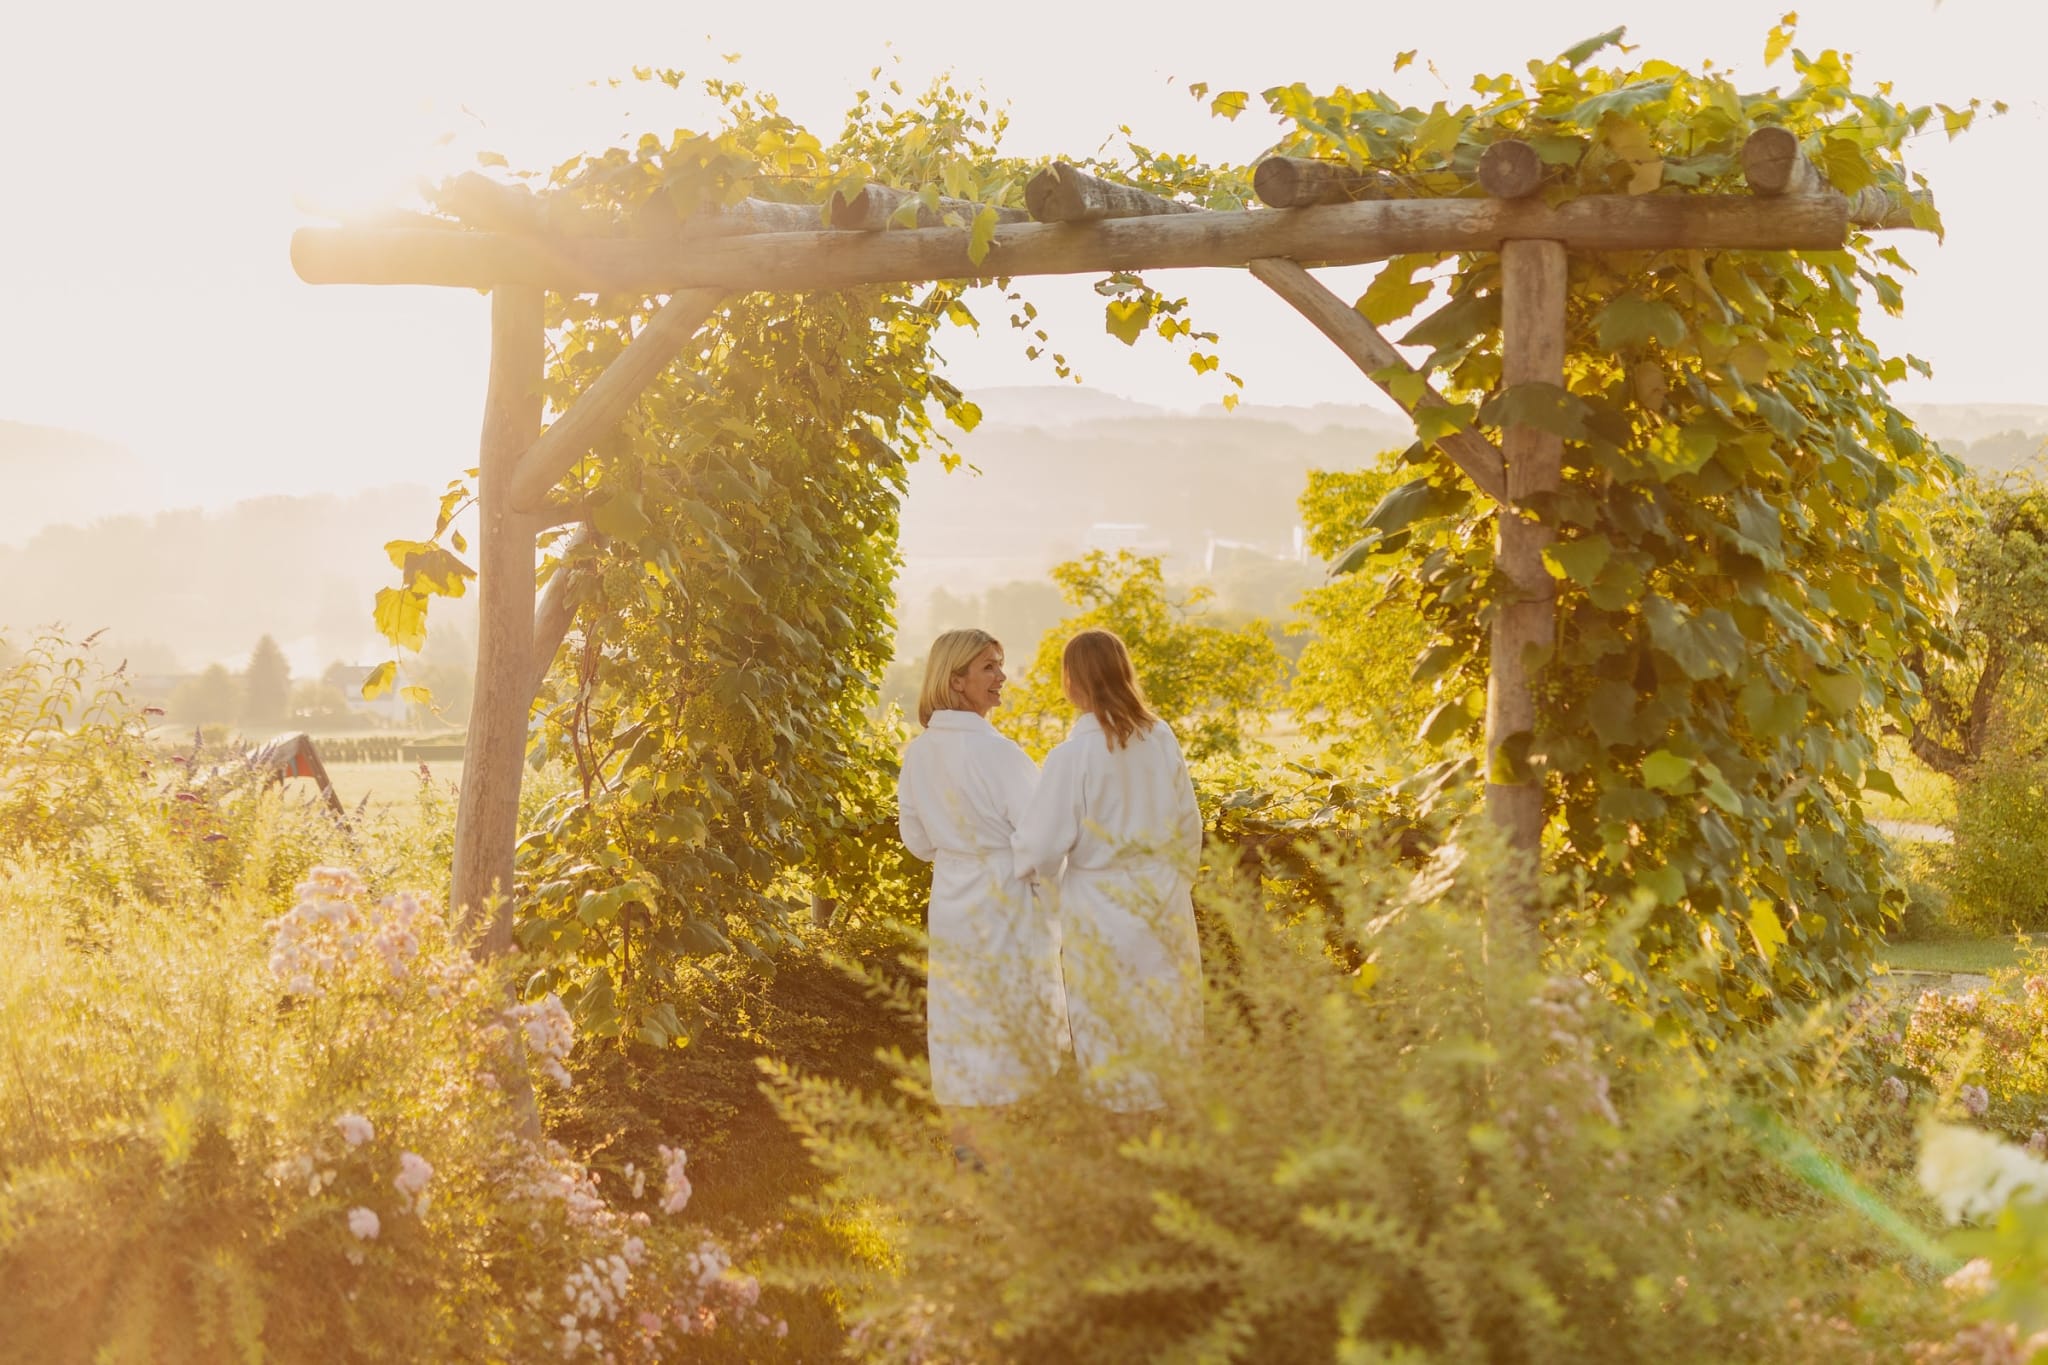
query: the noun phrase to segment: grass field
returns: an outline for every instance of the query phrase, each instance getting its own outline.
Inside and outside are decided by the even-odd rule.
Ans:
[[[328,765],[329,778],[345,807],[353,811],[366,798],[373,807],[411,803],[418,793],[423,765],[419,763],[389,762],[385,763],[334,763]],[[429,780],[438,785],[459,784],[463,768],[461,762],[442,762],[425,763]],[[310,779],[295,779],[287,784],[287,791],[294,795],[314,796],[318,793]]]

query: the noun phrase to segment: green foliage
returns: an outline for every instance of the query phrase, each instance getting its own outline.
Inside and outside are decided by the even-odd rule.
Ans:
[[[533,761],[570,765],[575,787],[543,808],[520,846],[521,944],[546,959],[530,990],[561,989],[588,1030],[664,1044],[679,1035],[674,974],[690,958],[737,951],[765,969],[814,895],[852,909],[873,904],[902,880],[902,853],[885,834],[899,734],[866,716],[886,663],[899,505],[907,462],[944,445],[938,415],[967,430],[980,413],[936,371],[935,339],[943,324],[975,325],[959,284],[731,298],[681,361],[650,384],[628,419],[570,474],[556,498],[588,520],[589,541],[557,543],[543,574],[566,575],[578,622],[540,699]],[[644,224],[683,220],[753,196],[814,203],[873,178],[997,204],[1021,195],[1021,169],[996,154],[1004,117],[944,83],[901,105],[863,91],[836,142],[795,126],[769,98],[714,80],[726,123],[569,160],[543,178],[551,201],[599,219]],[[550,299],[549,402],[565,409],[642,328],[657,300],[604,296]],[[408,543],[386,633],[404,644],[429,596],[462,588],[452,521],[469,491],[453,486],[431,540]]]
[[[2015,754],[1994,743],[1992,753],[1980,762],[1957,785],[1954,842],[1945,861],[1951,919],[1958,924],[1993,933],[2048,929],[2048,824],[2048,756]]]
[[[1268,900],[1249,876],[1206,888],[1207,1039],[1194,1055],[1143,1059],[1164,1080],[1165,1110],[1119,1120],[1092,1109],[1068,1086],[975,1123],[988,1174],[953,1170],[922,1067],[905,1063],[892,1090],[859,1093],[826,1077],[775,1072],[779,1100],[832,1178],[825,1207],[877,1250],[865,1260],[782,1271],[829,1281],[847,1298],[850,1343],[869,1360],[1875,1361],[1952,1324],[1932,1278],[1851,1205],[1816,1193],[1805,1176],[1825,1169],[1840,1187],[1895,1196],[1911,1133],[1850,1064],[1855,1029],[1821,1017],[1704,1056],[1668,1045],[1652,1019],[1606,1001],[1590,983],[1601,971],[1599,945],[1546,966],[1486,921],[1492,873],[1451,856],[1411,882],[1354,862],[1324,868],[1338,895],[1331,909]]]
[[[1258,723],[1276,699],[1286,664],[1260,620],[1232,629],[1198,619],[1212,591],[1196,585],[1177,601],[1169,596],[1159,557],[1097,551],[1054,567],[1050,574],[1068,603],[1081,609],[1043,635],[1031,663],[994,720],[1038,759],[1065,738],[1074,715],[1061,687],[1061,654],[1076,631],[1097,627],[1111,629],[1124,639],[1149,702],[1177,735],[1190,761],[1241,753],[1249,741],[1248,726]]]
[[[1303,621],[1292,628],[1309,635],[1287,692],[1287,701],[1305,737],[1318,744],[1340,766],[1404,767],[1422,721],[1435,704],[1432,670],[1450,662],[1449,650],[1429,650],[1428,629],[1406,596],[1401,576],[1340,575],[1303,595],[1300,606]],[[1369,522],[1399,478],[1385,463],[1377,469],[1338,472],[1312,471],[1300,503],[1311,552],[1331,560],[1366,534]]]
[[[1538,732],[1508,738],[1509,757],[1545,779],[1555,851],[1602,898],[1648,889],[1659,901],[1643,965],[1668,968],[1706,941],[1728,971],[1694,998],[1694,1021],[1709,1027],[1761,1015],[1781,996],[1850,985],[1898,900],[1866,821],[1865,792],[1890,789],[1870,738],[1884,720],[1907,725],[1919,692],[1908,660],[1926,645],[1942,581],[1933,561],[1930,514],[1956,472],[1892,402],[1887,388],[1922,363],[1883,356],[1861,331],[1866,301],[1898,312],[1903,255],[1858,232],[1842,251],[1574,253],[1570,264],[1565,390],[1501,390],[1500,259],[1488,253],[1451,261],[1446,301],[1409,330],[1460,421],[1491,429],[1511,419],[1564,434],[1565,487],[1543,508],[1563,530],[1548,560],[1559,590],[1559,643],[1542,676]],[[1419,194],[1470,194],[1468,172],[1496,138],[1528,139],[1549,166],[1548,202],[1585,195],[1740,191],[1739,147],[1757,126],[1788,126],[1845,190],[1871,183],[1903,193],[1920,185],[1903,167],[1903,142],[1936,116],[1854,88],[1846,58],[1792,52],[1796,88],[1748,94],[1722,76],[1641,57],[1603,68],[1590,51],[1474,83],[1475,102],[1415,110],[1376,92],[1268,90],[1268,107],[1291,127],[1277,150],[1390,170]],[[1388,557],[1432,633],[1429,669],[1445,702],[1425,723],[1425,738],[1464,753],[1475,745],[1488,666],[1487,632],[1506,586],[1493,567],[1493,505],[1465,496],[1460,476],[1431,446],[1408,452],[1415,476],[1358,554]],[[1426,260],[1388,264],[1407,281]],[[1915,220],[1939,228],[1924,204]]]
[[[1925,706],[1911,735],[1915,754],[1939,771],[1964,777],[1971,766],[1999,755],[2040,754],[2048,745],[2048,575],[2048,486],[2031,470],[1994,482],[1972,477],[1941,520],[1938,536],[1955,576],[1955,601],[1944,621],[1948,651],[1922,650],[1910,658],[1922,678]]]

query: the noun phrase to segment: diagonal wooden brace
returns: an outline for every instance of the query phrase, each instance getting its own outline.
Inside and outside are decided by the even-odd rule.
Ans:
[[[1414,374],[1413,367],[1367,320],[1292,259],[1264,258],[1248,262],[1251,273],[1305,316],[1413,418],[1419,409],[1446,406],[1445,399],[1426,383],[1417,402],[1407,403],[1379,376],[1388,369]],[[1435,443],[1481,492],[1499,503],[1507,503],[1507,483],[1500,449],[1474,431],[1451,432],[1437,438]]]
[[[522,513],[540,512],[550,491],[575,464],[620,421],[649,384],[678,354],[716,309],[724,296],[723,290],[701,289],[676,292],[588,389],[520,456],[512,477],[511,502]]]

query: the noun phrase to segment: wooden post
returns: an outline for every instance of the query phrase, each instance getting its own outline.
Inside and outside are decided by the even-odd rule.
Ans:
[[[474,930],[494,896],[498,905],[477,941],[480,954],[493,957],[511,948],[516,825],[533,691],[529,685],[536,597],[533,522],[512,505],[512,480],[519,460],[541,429],[545,323],[542,290],[528,286],[502,286],[492,291],[492,348],[479,467],[479,633],[476,678],[458,807],[451,900],[465,930]]]
[[[1495,616],[1491,636],[1491,664],[1486,713],[1487,800],[1489,815],[1531,874],[1540,864],[1544,795],[1543,783],[1517,771],[1509,755],[1527,742],[1535,727],[1534,677],[1556,641],[1554,586],[1541,556],[1554,535],[1553,527],[1526,509],[1527,502],[1560,488],[1562,437],[1517,425],[1504,430],[1502,447],[1510,501],[1499,509],[1497,562],[1512,595]],[[1503,385],[1563,384],[1568,259],[1565,245],[1555,240],[1515,240],[1503,243]]]

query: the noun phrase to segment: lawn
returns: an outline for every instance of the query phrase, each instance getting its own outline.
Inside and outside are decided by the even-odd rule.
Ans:
[[[2018,965],[2021,939],[2015,935],[1992,938],[1949,938],[1890,943],[1880,954],[1880,959],[1892,970],[1911,971],[1985,973]],[[2026,937],[2036,948],[2048,942],[2048,935],[2035,934]]]
[[[436,761],[432,762],[334,763],[327,765],[330,780],[345,807],[352,811],[366,799],[375,807],[408,803],[417,797],[423,767],[436,785],[459,784],[463,768],[461,761]],[[310,779],[293,779],[287,785],[287,791],[294,795],[316,796],[317,791]]]

